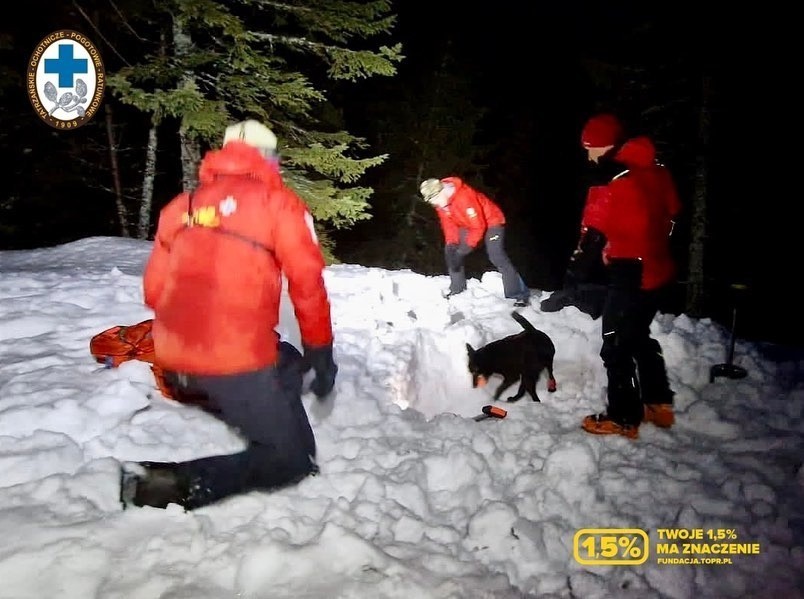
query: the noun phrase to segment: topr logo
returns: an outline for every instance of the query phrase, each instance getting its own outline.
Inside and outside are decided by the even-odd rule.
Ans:
[[[29,99],[37,115],[47,124],[58,129],[75,129],[85,124],[95,115],[101,104],[106,84],[102,59],[95,45],[81,33],[71,30],[58,30],[44,37],[32,53],[27,70],[27,91]]]

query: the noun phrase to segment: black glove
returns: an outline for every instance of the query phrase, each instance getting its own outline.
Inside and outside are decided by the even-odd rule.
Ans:
[[[451,271],[458,271],[462,269],[465,257],[473,251],[473,248],[462,242],[463,243],[456,244],[450,243],[445,245],[445,257],[448,269]]]
[[[303,343],[305,368],[305,372],[311,368],[315,371],[315,377],[311,384],[310,388],[317,397],[322,398],[328,395],[333,389],[338,369],[334,361],[332,344],[320,347],[312,347]]]
[[[459,258],[457,253],[459,245],[457,244],[449,243],[445,245],[444,251],[446,264],[450,272],[459,271],[462,266],[462,259]]]
[[[573,255],[568,266],[565,281],[565,288],[573,288],[583,283],[593,282],[601,277],[604,267],[602,259],[602,253],[607,241],[605,235],[595,228],[590,227],[585,230]]]
[[[470,246],[463,242],[457,246],[456,255],[462,260],[472,252],[474,248],[470,247]]]

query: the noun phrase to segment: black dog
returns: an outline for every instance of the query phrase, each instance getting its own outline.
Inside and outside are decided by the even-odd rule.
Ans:
[[[542,371],[546,369],[549,376],[548,391],[554,392],[557,386],[553,371],[553,361],[555,353],[555,347],[549,336],[537,329],[520,314],[514,311],[511,316],[526,329],[522,332],[490,343],[476,350],[466,343],[469,360],[468,366],[472,377],[473,387],[484,386],[492,374],[502,375],[503,381],[494,393],[494,400],[498,400],[503,391],[519,379],[521,384],[515,396],[507,398],[508,403],[518,401],[527,391],[535,402],[540,400],[536,392],[536,384]]]

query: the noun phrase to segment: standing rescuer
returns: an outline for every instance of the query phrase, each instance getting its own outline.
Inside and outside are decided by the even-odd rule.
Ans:
[[[600,354],[607,372],[607,412],[585,417],[582,428],[593,434],[618,434],[631,438],[637,438],[639,424],[644,420],[666,429],[674,424],[673,397],[660,344],[650,336],[650,325],[656,315],[661,298],[675,280],[676,266],[672,257],[669,238],[681,207],[670,171],[656,161],[656,151],[650,139],[644,136],[634,137],[620,144],[617,137],[622,128],[614,115],[602,114],[590,118],[583,129],[581,142],[593,162],[610,160],[625,167],[606,184],[590,188],[584,215],[585,222],[586,252],[601,252],[608,280],[602,316],[603,343]]]

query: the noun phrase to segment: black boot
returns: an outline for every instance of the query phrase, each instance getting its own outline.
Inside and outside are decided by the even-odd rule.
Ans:
[[[125,507],[133,505],[138,507],[147,506],[165,509],[170,503],[175,503],[187,509],[191,507],[192,485],[188,477],[184,474],[176,463],[141,462],[139,465],[145,472],[136,472],[123,470],[121,480],[121,501]]]
[[[546,299],[540,302],[540,307],[542,312],[555,312],[559,311],[572,303],[571,293],[569,291],[561,289],[554,292]]]

